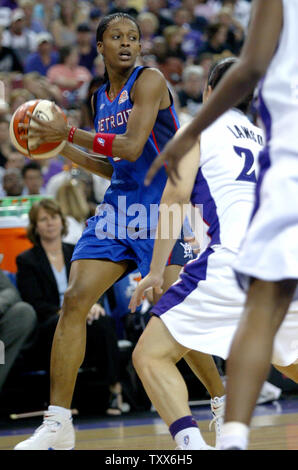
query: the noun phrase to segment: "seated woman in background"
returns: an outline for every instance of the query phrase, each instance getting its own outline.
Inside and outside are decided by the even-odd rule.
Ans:
[[[62,212],[66,218],[68,229],[68,234],[63,236],[63,242],[67,243],[76,244],[81,236],[83,231],[86,226],[85,222],[89,214],[89,206],[84,191],[83,183],[77,179],[73,178],[65,181],[59,188],[56,195],[56,200],[60,207]]]
[[[74,245],[62,242],[62,238],[67,232],[66,220],[57,201],[46,198],[32,205],[29,215],[28,237],[34,246],[17,257],[17,285],[23,300],[32,305],[36,311],[39,324],[39,332],[37,341],[31,353],[33,365],[49,371],[51,347],[65,291],[67,289],[72,256]],[[107,410],[108,414],[121,414],[122,402],[121,385],[119,381],[119,354],[116,331],[111,317],[107,316],[102,306],[98,302],[91,307],[87,319],[87,345],[85,358],[82,367],[96,367],[101,381],[104,380],[108,383],[111,394],[110,406]]]

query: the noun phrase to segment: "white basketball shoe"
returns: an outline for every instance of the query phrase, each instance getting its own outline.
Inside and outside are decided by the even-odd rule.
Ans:
[[[225,404],[225,395],[221,397],[216,397],[210,401],[211,405],[211,410],[213,417],[213,418],[209,425],[209,430],[211,430],[213,423],[215,427],[216,439],[216,444],[215,448],[218,449],[220,448],[220,438],[221,434],[222,426],[224,422]]]
[[[75,431],[72,422],[71,411],[69,415],[52,411],[50,406],[48,411],[45,412],[43,422],[41,426],[37,428],[33,435],[29,438],[19,443],[15,446],[14,450],[72,450],[75,446]]]

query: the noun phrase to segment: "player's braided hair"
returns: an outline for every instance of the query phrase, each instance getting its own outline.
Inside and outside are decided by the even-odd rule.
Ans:
[[[233,65],[239,61],[239,59],[235,57],[226,57],[228,58],[221,59],[215,62],[210,68],[208,76],[208,84],[213,90],[218,84],[225,74],[230,68]],[[253,98],[253,93],[250,93],[246,98],[237,105],[237,108],[246,113],[247,113]]]
[[[118,12],[111,14],[104,17],[100,22],[97,29],[96,35],[96,39],[97,43],[103,41],[103,35],[109,25],[113,20],[118,19],[127,19],[133,22],[137,27],[139,33],[139,37],[141,37],[141,31],[139,25],[134,17],[126,13],[121,12]],[[104,78],[106,82],[109,78],[106,69],[105,71]]]

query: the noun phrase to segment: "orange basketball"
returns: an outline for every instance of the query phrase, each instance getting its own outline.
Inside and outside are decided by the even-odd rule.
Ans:
[[[26,102],[17,109],[12,117],[10,124],[10,138],[13,145],[18,151],[32,159],[45,159],[53,157],[59,154],[65,145],[65,141],[59,142],[43,143],[33,150],[31,147],[36,139],[33,137],[30,138],[30,128],[29,126],[28,140],[22,140],[21,136],[27,135],[27,129],[21,129],[17,126],[21,123],[28,124],[33,127],[37,124],[32,121],[30,125],[31,118],[26,114],[28,112],[40,119],[51,121],[53,118],[52,109],[52,101],[37,99]],[[58,107],[59,111],[63,114],[65,121],[67,121],[66,114]]]

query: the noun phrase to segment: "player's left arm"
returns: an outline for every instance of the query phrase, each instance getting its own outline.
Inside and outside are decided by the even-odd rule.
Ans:
[[[112,156],[121,158],[130,161],[135,161],[140,156],[154,126],[159,109],[163,98],[168,94],[166,82],[163,76],[158,70],[152,69],[146,69],[141,75],[135,83],[133,93],[133,100],[134,104],[128,119],[126,132],[123,134],[117,134],[113,139],[111,146]],[[73,143],[93,150],[95,150],[94,143],[95,137],[81,130],[75,131]],[[110,139],[109,134],[102,134],[97,134],[104,139]]]
[[[199,140],[190,151],[189,151],[180,165],[179,171],[181,175],[181,178],[176,186],[169,179],[165,187],[159,208],[159,218],[150,270],[148,274],[139,284],[130,302],[129,307],[133,313],[136,308],[141,302],[145,291],[150,288],[155,288],[157,295],[162,293],[161,288],[163,284],[163,275],[167,260],[180,234],[187,210],[199,166],[200,158]]]

